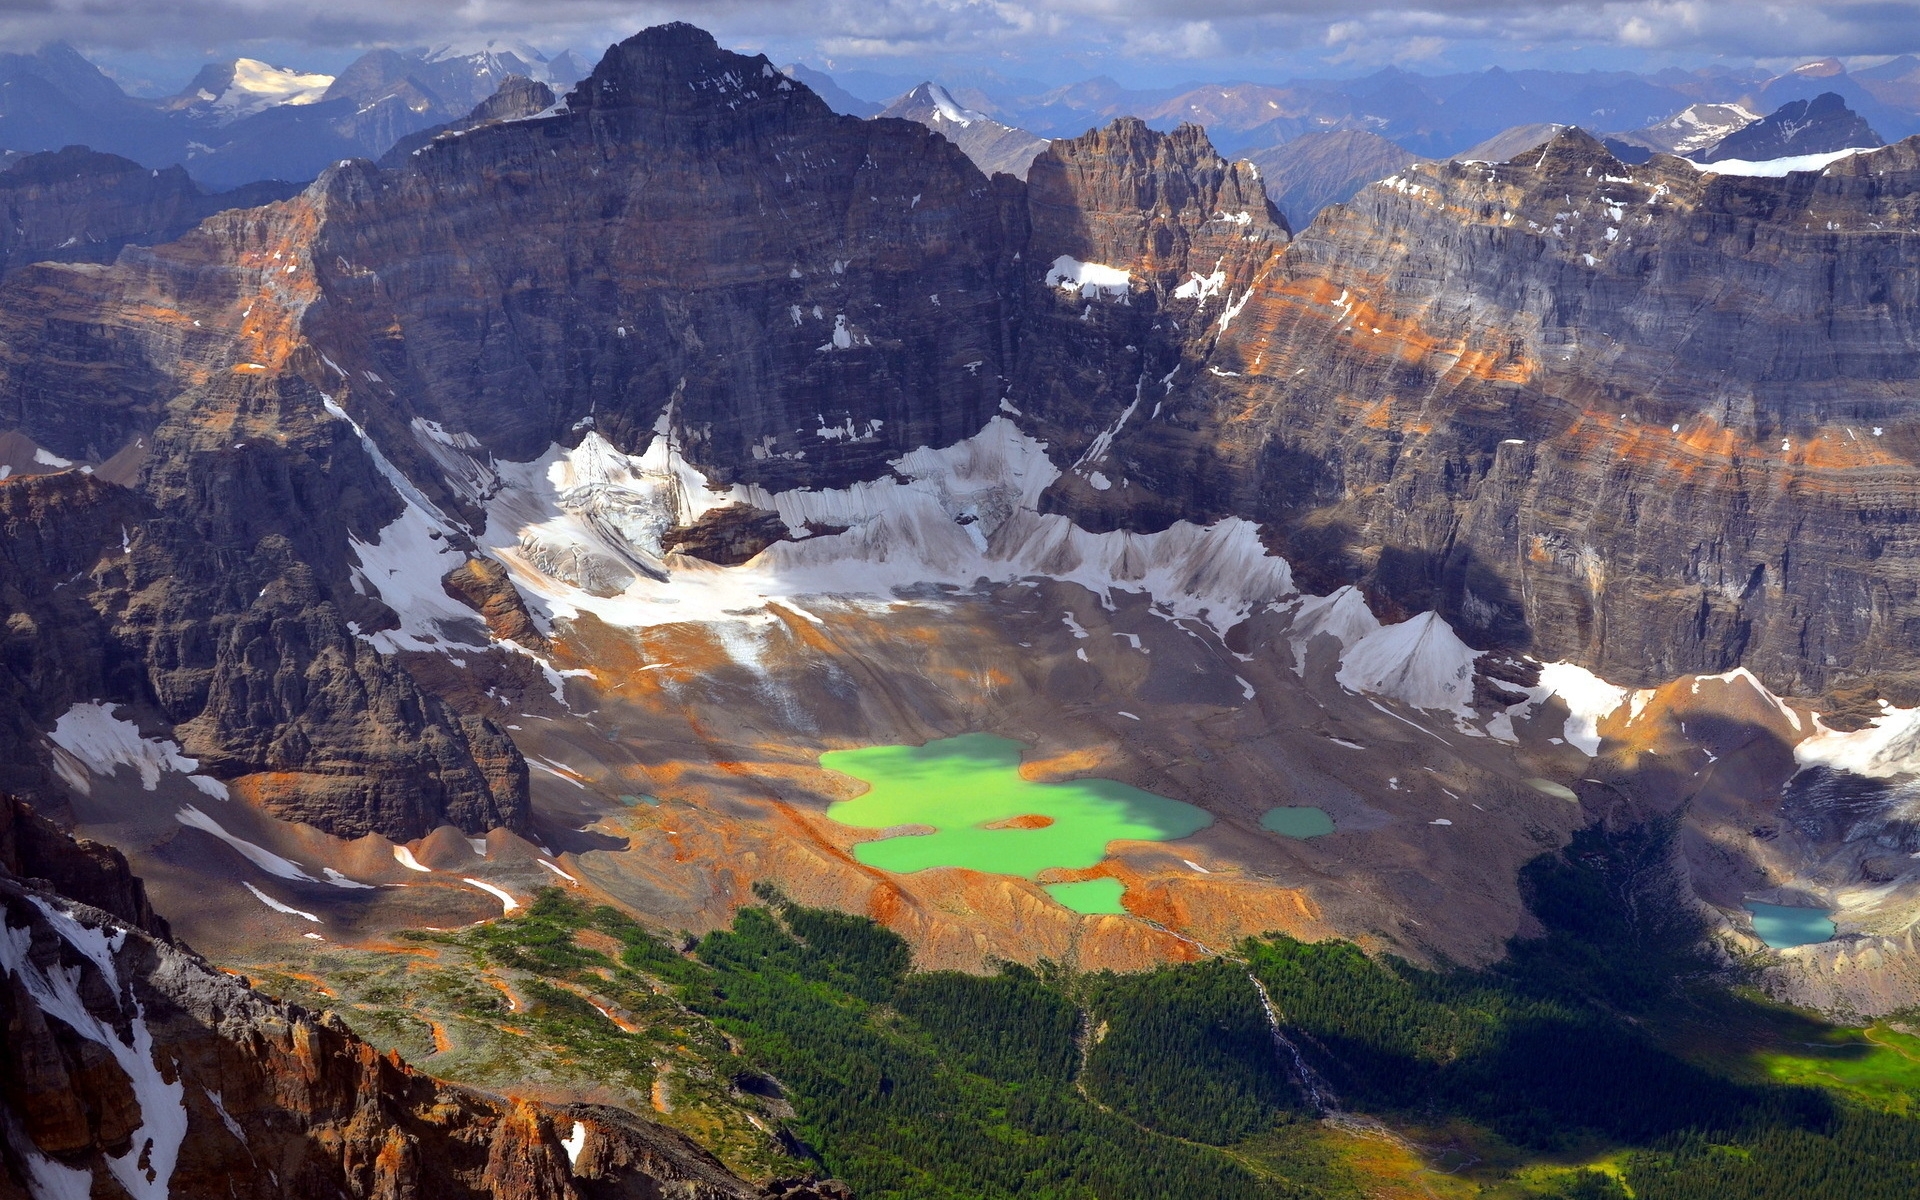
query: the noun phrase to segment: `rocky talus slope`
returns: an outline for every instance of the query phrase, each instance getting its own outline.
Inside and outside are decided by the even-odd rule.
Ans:
[[[0,1196],[247,1197],[491,1197],[495,1200],[580,1200],[583,1196],[728,1200],[769,1194],[736,1178],[683,1135],[605,1105],[556,1106],[495,1096],[443,1084],[359,1040],[337,1017],[270,999],[171,940],[117,851],[71,840],[11,798],[0,798],[0,1156]],[[779,1192],[796,1200],[843,1195],[832,1185],[793,1184]]]

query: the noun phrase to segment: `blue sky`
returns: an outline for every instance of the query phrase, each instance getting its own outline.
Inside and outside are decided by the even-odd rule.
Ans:
[[[550,51],[573,46],[594,58],[609,42],[662,19],[687,19],[711,29],[728,45],[838,70],[935,77],[959,67],[987,68],[1053,83],[1104,73],[1140,87],[1203,79],[1278,79],[1297,74],[1349,76],[1392,64],[1427,72],[1502,66],[1648,69],[1721,63],[1784,66],[1826,55],[1881,57],[1920,49],[1920,3],[1809,3],[1790,0],[1637,0],[1601,4],[1540,0],[987,0],[708,0],[640,4],[583,0],[0,0],[0,42],[16,49],[63,37],[130,77],[172,90],[201,62],[247,54],[306,69],[335,69],[367,47],[516,38]]]

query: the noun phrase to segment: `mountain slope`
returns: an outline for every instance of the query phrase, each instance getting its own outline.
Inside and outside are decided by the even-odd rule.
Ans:
[[[10,798],[0,797],[0,960],[8,985],[0,995],[0,1019],[9,1031],[0,1059],[0,1150],[12,1194],[40,1197],[115,1193],[182,1197],[475,1196],[525,1200],[595,1195],[730,1200],[766,1194],[736,1178],[684,1136],[611,1107],[508,1100],[440,1083],[360,1040],[332,1013],[317,1014],[264,996],[172,941],[118,854],[94,844],[73,842]],[[815,1190],[800,1186],[785,1194],[813,1198]]]
[[[307,913],[344,938],[472,920],[560,876],[669,928],[717,929],[764,879],[903,930],[936,963],[977,968],[989,954],[1114,967],[1191,957],[1266,929],[1355,936],[1407,957],[1489,962],[1524,921],[1518,869],[1620,800],[1642,816],[1683,795],[1705,797],[1692,828],[1736,847],[1698,883],[1735,929],[1743,890],[1804,887],[1862,864],[1832,838],[1749,837],[1819,711],[1881,712],[1862,697],[1914,698],[1905,516],[1913,508],[1910,211],[1920,190],[1911,143],[1781,179],[1725,176],[1667,156],[1632,169],[1572,129],[1505,163],[1405,163],[1292,236],[1250,164],[1227,161],[1200,130],[1120,120],[1038,154],[1026,181],[985,177],[952,143],[913,123],[845,118],[761,57],[730,54],[690,26],[664,26],[621,43],[560,109],[436,139],[389,167],[337,165],[296,200],[215,218],[187,238],[97,267],[29,267],[0,286],[8,462],[55,468],[0,484],[6,507],[9,779],[116,841],[223,946],[297,936]],[[887,872],[860,857],[877,834],[826,815],[853,785],[822,753],[992,731],[1020,741],[1031,781],[1107,778],[1201,810],[1210,822],[1188,836],[1113,842],[1091,865]],[[1653,766],[1605,758],[1642,711],[1627,689],[1696,688],[1744,663],[1802,706],[1759,729],[1751,794],[1712,794],[1664,741]],[[1877,938],[1919,898],[1899,876],[1897,898],[1845,918]],[[1118,885],[1125,913],[1072,910],[1050,888]],[[1318,809],[1336,831],[1299,839],[1265,823],[1274,808]]]
[[[1395,144],[1364,130],[1308,133],[1279,146],[1246,156],[1259,170],[1267,192],[1282,211],[1293,228],[1304,229],[1325,206],[1346,201],[1368,182],[1384,177],[1413,159],[1411,154]]]
[[[1698,156],[1700,162],[1713,162],[1729,159],[1760,161],[1820,153],[1855,147],[1877,147],[1885,144],[1861,116],[1849,109],[1840,95],[1828,91],[1810,100],[1791,101],[1766,116],[1731,133]]]
[[[879,117],[912,120],[936,131],[961,148],[982,172],[990,176],[1000,171],[1024,180],[1034,156],[1046,148],[1048,140],[1000,123],[985,114],[961,107],[942,86],[925,82],[878,113]]]

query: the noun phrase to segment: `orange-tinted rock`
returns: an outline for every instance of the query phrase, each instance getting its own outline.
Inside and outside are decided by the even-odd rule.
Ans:
[[[443,585],[450,595],[473,608],[480,614],[495,637],[516,642],[536,651],[544,652],[549,648],[546,637],[538,630],[521,596],[498,561],[490,558],[471,557],[444,576]]]

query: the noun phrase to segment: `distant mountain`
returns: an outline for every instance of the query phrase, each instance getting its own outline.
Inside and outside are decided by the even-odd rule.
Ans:
[[[185,234],[211,214],[233,208],[255,206],[294,195],[303,185],[269,181],[225,193],[207,194],[178,166],[155,171],[128,159],[77,147],[14,158],[0,174],[0,276],[34,261],[111,263],[124,246],[170,241]]]
[[[1402,147],[1373,133],[1362,130],[1340,130],[1307,133],[1283,144],[1247,155],[1258,170],[1270,198],[1280,207],[1293,231],[1303,230],[1324,207],[1348,200],[1367,184],[1387,176],[1417,157]]]
[[[1699,103],[1688,107],[1662,121],[1643,128],[1613,135],[1607,139],[1608,148],[1618,155],[1624,150],[1639,152],[1624,161],[1644,161],[1652,152],[1685,156],[1711,148],[1732,134],[1760,120],[1760,116],[1736,103],[1715,104]]]
[[[915,121],[944,135],[988,175],[1003,172],[1024,180],[1035,156],[1045,150],[1050,142],[1023,129],[1010,127],[977,110],[962,107],[943,86],[929,82],[921,84],[877,115]]]
[[[1790,101],[1764,118],[1735,131],[1705,152],[1694,156],[1698,161],[1711,162],[1733,159],[1759,161],[1857,147],[1878,147],[1885,143],[1859,114],[1850,109],[1838,93],[1827,92],[1809,100]]]
[[[1884,137],[1902,138],[1920,131],[1920,116],[1914,103],[1889,103],[1876,93],[1883,90],[1897,99],[1901,91],[1900,87],[1886,88],[1886,81],[1864,81],[1851,75],[1838,59],[1825,59],[1803,65],[1767,81],[1741,98],[1746,107],[1757,112],[1771,112],[1794,100],[1812,100],[1826,93],[1838,95],[1850,109]]]
[[[0,54],[0,150],[34,153],[80,144],[157,169],[181,165],[208,188],[229,188],[260,179],[310,180],[332,162],[349,158],[377,158],[402,137],[462,119],[515,75],[564,90],[585,73],[585,65],[570,51],[550,58],[528,46],[491,44],[371,51],[333,77],[246,58],[205,66],[180,93],[157,101],[134,99],[72,48],[57,43],[30,54]]]
[[[1557,137],[1570,126],[1557,123],[1530,123],[1511,127],[1450,157],[1457,161],[1504,163],[1525,152],[1539,147]]]
[[[863,99],[847,91],[836,82],[833,77],[796,61],[779,68],[787,76],[805,84],[837,113],[865,118],[879,115],[886,106],[880,103]]]
[[[533,116],[554,106],[557,98],[549,85],[521,76],[510,76],[499,90],[458,120],[410,134],[398,140],[379,161],[383,167],[401,166],[405,159],[443,134],[463,133],[490,123]]]
[[[243,57],[230,63],[206,65],[179,95],[168,100],[167,107],[207,115],[225,123],[280,105],[306,105],[320,101],[334,82],[334,76],[274,66],[262,61]]]

